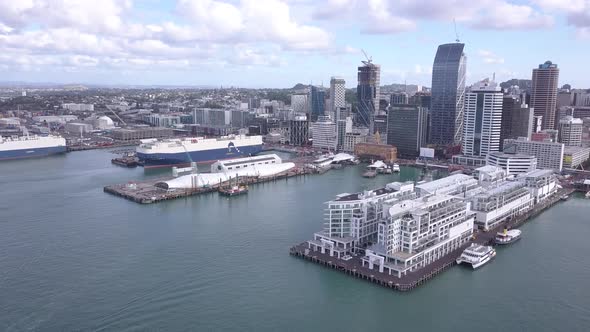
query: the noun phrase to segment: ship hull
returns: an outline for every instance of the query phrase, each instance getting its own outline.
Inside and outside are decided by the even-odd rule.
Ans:
[[[189,162],[203,163],[214,162],[218,160],[237,158],[245,157],[255,155],[262,151],[262,145],[241,146],[238,150],[225,148],[197,151],[193,151],[181,153],[158,153],[148,154],[140,152],[137,152],[137,156],[139,160],[145,168],[155,168],[162,167],[183,166],[191,163]]]
[[[67,148],[64,146],[56,146],[54,147],[50,147],[30,148],[26,149],[10,150],[0,151],[0,161],[3,160],[21,159],[28,158],[43,157],[56,154],[65,153]]]

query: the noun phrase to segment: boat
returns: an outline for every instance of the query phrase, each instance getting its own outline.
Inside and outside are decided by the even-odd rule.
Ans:
[[[515,229],[509,230],[505,229],[501,232],[498,232],[494,240],[494,243],[500,245],[510,244],[515,242],[519,240],[521,237],[521,231],[517,229]]]
[[[471,265],[473,269],[477,269],[485,264],[495,257],[496,253],[495,249],[490,246],[485,246],[473,243],[467,248],[466,248],[459,258],[456,261],[457,264],[465,263]]]
[[[396,172],[400,172],[400,166],[397,164],[393,164],[392,171],[398,173]]]
[[[585,194],[585,198],[589,198],[590,200],[590,191],[589,191]]]
[[[248,192],[248,187],[245,185],[232,185],[234,186],[223,187],[219,188],[219,192],[221,195],[228,196],[234,196],[238,195],[245,194]]]
[[[202,163],[213,162],[219,160],[238,158],[256,155],[262,151],[262,136],[231,135],[215,138],[192,137],[188,138],[160,139],[152,139],[142,140],[140,145],[136,149],[136,155],[139,161],[145,168],[168,167],[176,166],[178,167],[190,165],[191,162]]]
[[[0,137],[0,160],[18,159],[36,157],[43,157],[56,154],[65,153],[67,149],[66,146],[66,140],[60,136],[41,136],[33,135],[29,136],[28,134],[24,136],[14,136],[6,138]]]
[[[562,195],[560,198],[560,200],[565,201],[570,198],[569,197],[568,195]]]

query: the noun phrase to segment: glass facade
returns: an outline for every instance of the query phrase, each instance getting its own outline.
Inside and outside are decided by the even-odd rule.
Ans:
[[[432,77],[431,124],[430,143],[446,145],[461,142],[463,128],[463,104],[465,89],[466,57],[463,52],[465,44],[459,43],[439,45],[434,61]]]
[[[325,116],[325,91],[322,89],[311,85],[310,95],[311,93],[311,120],[316,121],[319,116]]]

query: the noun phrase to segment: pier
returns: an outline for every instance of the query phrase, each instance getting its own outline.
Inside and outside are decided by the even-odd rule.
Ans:
[[[344,273],[351,276],[368,281],[393,290],[403,292],[412,290],[424,284],[438,275],[456,264],[456,260],[461,254],[466,247],[473,243],[488,245],[492,244],[495,235],[505,227],[509,228],[515,228],[520,226],[529,220],[560,201],[562,195],[570,195],[575,189],[565,188],[560,190],[542,202],[538,203],[534,208],[503,223],[487,232],[482,231],[474,233],[474,239],[456,250],[448,254],[423,268],[405,275],[400,278],[386,273],[382,273],[375,269],[371,269],[361,264],[361,256],[357,255],[348,260],[339,259],[328,254],[323,254],[319,251],[314,251],[308,248],[307,242],[294,246],[289,251],[290,255],[304,259]]]
[[[104,192],[127,199],[140,204],[149,204],[168,200],[188,197],[217,191],[221,188],[228,185],[226,181],[212,186],[187,189],[174,189],[168,190],[155,186],[156,183],[173,179],[173,177],[166,177],[143,181],[133,182],[122,184],[109,185],[104,187]],[[296,168],[284,173],[273,176],[265,177],[240,177],[236,180],[241,184],[248,185],[281,180],[286,180],[291,177],[309,175],[310,171],[306,169],[298,169]],[[230,181],[236,181],[235,178]]]

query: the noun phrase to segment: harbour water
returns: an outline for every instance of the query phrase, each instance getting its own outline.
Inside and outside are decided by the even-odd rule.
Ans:
[[[350,167],[320,175],[296,178],[252,186],[248,195],[228,199],[212,194],[149,205],[141,205],[103,193],[102,186],[146,178],[142,168],[128,169],[111,165],[109,151],[86,151],[41,159],[1,162],[0,168],[0,330],[87,330],[110,331],[158,330],[309,331],[329,330],[352,331],[380,330],[495,331],[590,331],[590,292],[587,283],[590,278],[590,201],[577,197],[558,204],[522,227],[523,238],[515,244],[500,248],[494,261],[476,271],[459,267],[452,268],[422,287],[407,293],[394,292],[288,255],[289,247],[305,240],[322,227],[323,203],[339,193],[372,188],[390,181],[416,179],[420,173],[418,169],[402,168],[401,174],[366,179],[361,177],[362,167]]]

